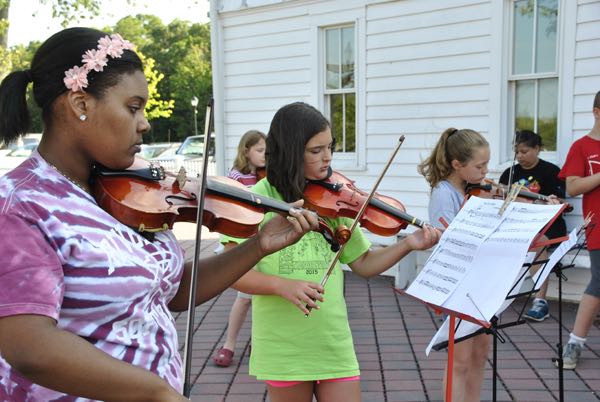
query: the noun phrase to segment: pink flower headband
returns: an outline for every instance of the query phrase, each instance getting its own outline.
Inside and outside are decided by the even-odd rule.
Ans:
[[[118,34],[113,34],[109,36],[107,35],[99,39],[97,49],[91,49],[86,51],[82,57],[83,67],[75,66],[65,72],[64,83],[66,87],[74,92],[79,91],[88,86],[88,81],[87,76],[89,72],[93,70],[99,72],[103,71],[103,69],[107,64],[109,56],[113,58],[120,58],[125,50],[133,50],[134,48],[131,42],[124,39]]]

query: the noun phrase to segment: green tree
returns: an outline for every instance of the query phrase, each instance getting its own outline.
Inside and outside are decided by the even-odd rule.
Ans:
[[[156,60],[156,69],[165,74],[165,79],[158,83],[158,91],[166,97],[175,101],[172,115],[168,118],[159,118],[153,121],[153,130],[149,140],[155,141],[174,140],[181,140],[194,133],[194,111],[189,101],[195,96],[201,100],[202,105],[212,92],[212,84],[210,46],[210,24],[194,24],[184,21],[176,20],[165,26],[158,17],[150,15],[137,15],[123,18],[115,25],[114,30],[135,44],[146,55]],[[204,113],[198,112],[198,127],[203,127]]]
[[[0,48],[5,49],[7,45],[8,19],[8,15],[10,0],[0,0]]]
[[[135,44],[137,50],[145,60],[145,73],[148,80],[150,97],[146,110],[148,117],[152,122],[153,129],[147,139],[149,141],[180,140],[194,133],[194,111],[189,101],[195,96],[199,98],[201,109],[212,93],[211,55],[210,50],[210,24],[194,24],[184,21],[176,20],[165,26],[157,16],[142,15],[124,17],[113,27],[104,27],[103,30],[109,32],[119,32],[122,36]],[[0,72],[27,68],[40,43],[36,42],[25,46],[18,46],[8,50],[0,46]],[[31,93],[28,97],[33,122],[32,131],[40,131],[42,126],[38,108],[34,107]],[[204,124],[204,111],[198,110],[198,127],[202,128]],[[66,3],[77,4],[88,4],[86,2],[72,0]],[[0,6],[10,2],[6,0],[0,0]]]
[[[159,118],[167,118],[172,115],[174,104],[174,100],[162,100],[157,87],[159,82],[164,78],[164,74],[155,70],[155,62],[152,58],[146,57],[140,52],[138,52],[144,64],[144,73],[147,79],[148,83],[149,98],[145,108],[145,112],[148,120],[153,120]]]
[[[164,79],[164,74],[157,70],[153,59],[145,56],[142,52],[137,51],[144,64],[144,73],[148,82],[149,98],[145,110],[147,116],[149,120],[161,118],[167,118],[171,116],[174,105],[174,100],[161,100],[161,95],[158,89],[158,83]],[[35,41],[26,46],[21,45],[15,46],[6,51],[7,57],[6,62],[10,65],[12,70],[21,70],[29,68],[33,55],[42,43]],[[31,132],[41,132],[42,126],[41,112],[34,102],[32,91],[32,87],[30,86],[27,93],[27,101],[31,116],[32,123],[31,128]]]

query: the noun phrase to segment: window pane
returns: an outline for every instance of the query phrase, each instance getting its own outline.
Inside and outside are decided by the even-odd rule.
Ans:
[[[326,81],[327,89],[339,89],[340,87],[340,30],[338,29],[326,30]]]
[[[343,95],[339,94],[335,95],[330,95],[329,98],[330,103],[329,104],[330,116],[331,130],[332,136],[336,144],[335,149],[336,152],[344,152],[343,124]]]
[[[342,28],[342,88],[354,88],[355,51],[355,44],[354,27]]]
[[[532,72],[533,16],[533,0],[520,0],[514,2],[513,19],[514,23],[513,42],[513,74],[526,74]]]
[[[335,148],[335,152],[355,152],[356,133],[355,124],[356,119],[355,98],[355,94],[337,94],[328,96],[329,104],[331,128],[332,136],[336,143]],[[344,135],[344,125],[345,127],[345,138]]]
[[[558,0],[538,0],[537,25],[537,38],[536,61],[536,72],[554,72],[556,69],[557,26]]]
[[[517,130],[530,130],[535,131],[534,119],[535,105],[535,85],[533,80],[525,80],[523,81],[517,81],[516,83],[515,128]]]
[[[355,144],[356,132],[355,123],[356,117],[355,98],[355,94],[354,93],[345,95],[346,115],[346,145],[345,152],[355,152]]]
[[[543,150],[548,151],[556,151],[557,117],[558,78],[557,78],[539,80],[539,89],[538,122],[538,133],[542,138],[543,146]]]

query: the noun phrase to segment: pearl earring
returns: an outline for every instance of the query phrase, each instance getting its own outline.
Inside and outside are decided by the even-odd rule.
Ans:
[[[88,117],[84,114],[81,114],[79,117],[79,118],[81,121],[85,121],[87,118]]]

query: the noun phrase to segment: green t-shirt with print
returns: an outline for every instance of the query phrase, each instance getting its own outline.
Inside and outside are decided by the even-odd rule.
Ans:
[[[291,302],[278,296],[254,295],[252,301],[252,351],[250,359],[250,374],[256,376],[259,380],[304,381],[354,376],[359,375],[359,368],[354,349],[343,292],[343,273],[339,263],[333,271],[325,287],[324,302],[307,317]],[[257,264],[256,270],[263,273],[293,279],[320,282],[334,255],[321,233],[309,232],[296,243],[264,258]],[[355,230],[339,259],[341,263],[351,263],[368,250],[371,244],[361,230]],[[253,192],[279,200],[283,198],[264,178],[252,188]],[[342,224],[350,227],[353,220],[345,218],[326,219],[333,229]],[[244,240],[224,236],[221,241],[225,243],[231,241],[240,242]],[[264,221],[273,218],[273,213],[267,213]]]

